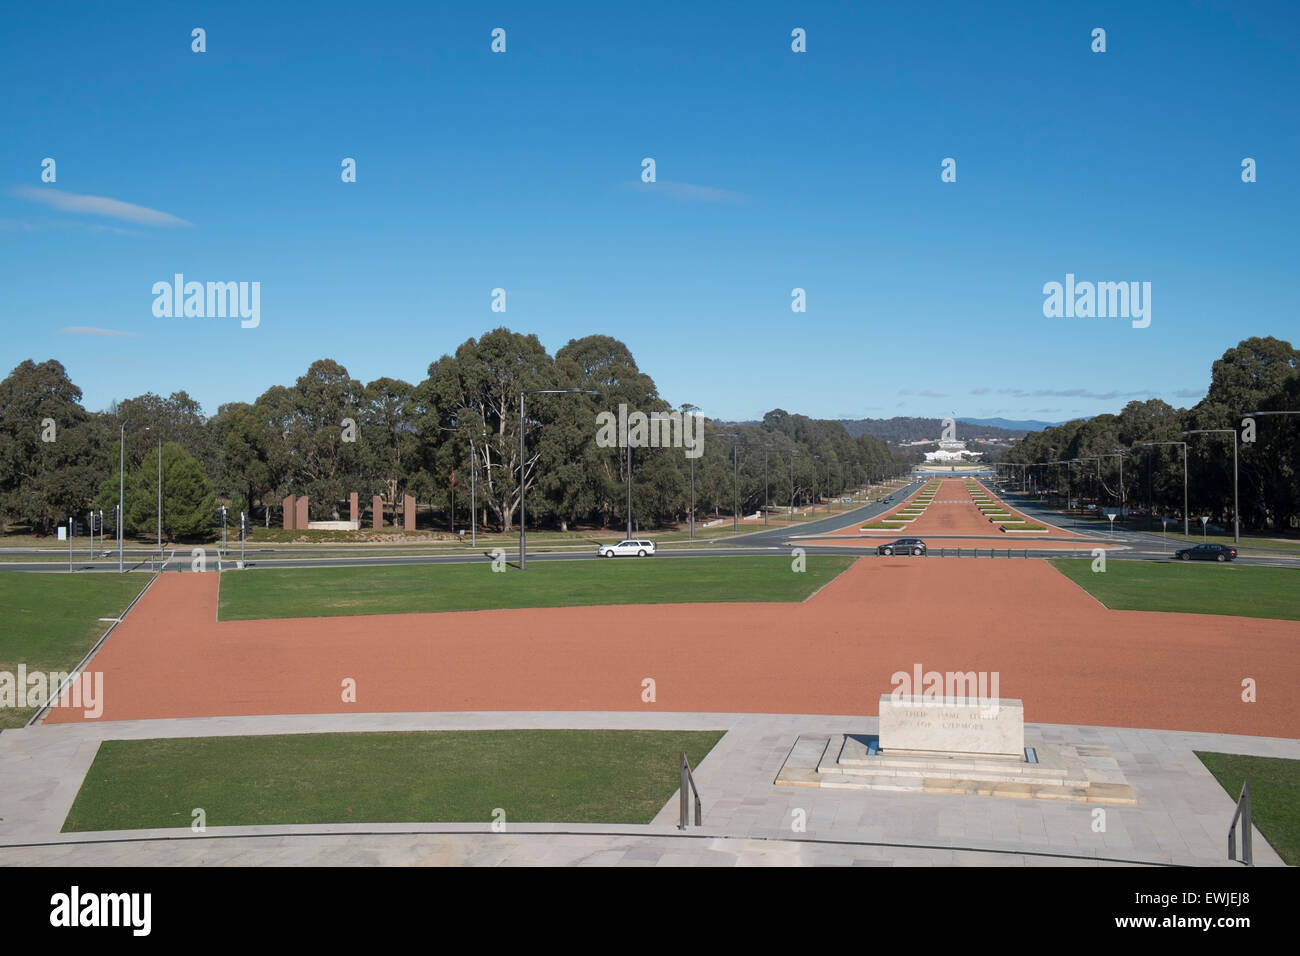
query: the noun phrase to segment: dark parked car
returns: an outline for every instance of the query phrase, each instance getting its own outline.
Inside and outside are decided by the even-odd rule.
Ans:
[[[903,538],[877,547],[877,555],[909,554],[923,557],[926,553],[926,544],[921,538]]]
[[[1176,551],[1174,557],[1181,560],[1213,560],[1222,562],[1235,560],[1238,553],[1236,549],[1222,544],[1211,544],[1207,543],[1193,547]]]

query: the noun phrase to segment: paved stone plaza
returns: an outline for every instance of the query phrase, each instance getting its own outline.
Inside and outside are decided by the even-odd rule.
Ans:
[[[1233,801],[1195,757],[1193,749],[1300,759],[1300,740],[1182,732],[1025,724],[1026,742],[1107,747],[1138,797],[1135,807],[962,795],[779,787],[773,783],[799,735],[878,732],[877,717],[609,712],[498,712],[206,718],[50,725],[0,732],[0,864],[9,865],[740,865],[1169,865],[1224,866]],[[276,733],[497,729],[719,729],[728,731],[694,773],[704,805],[704,826],[678,831],[676,794],[649,825],[509,824],[505,833],[492,833],[489,819],[480,824],[369,824],[213,828],[195,835],[188,828],[66,835],[58,832],[101,740]],[[1257,830],[1254,843],[1256,865],[1282,865]],[[1105,809],[1105,832],[1093,831],[1096,809]]]

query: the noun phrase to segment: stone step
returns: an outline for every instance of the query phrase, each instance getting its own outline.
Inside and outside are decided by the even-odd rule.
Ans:
[[[1110,752],[1105,747],[1079,747],[1042,743],[1034,745],[1040,763],[1019,762],[993,757],[934,757],[907,755],[868,754],[875,735],[859,734],[807,735],[798,737],[775,781],[777,785],[982,796],[1048,799],[1112,805],[1135,805],[1136,793],[1124,781]]]
[[[835,770],[819,769],[823,776],[835,776],[847,778],[869,778],[875,780],[922,777],[926,779],[951,779],[1010,784],[1068,786],[1083,787],[1089,785],[1090,781],[1085,775],[1073,775],[1063,772],[1029,775],[1002,773],[995,770],[967,770],[952,774],[935,774],[931,768],[910,766],[906,767],[848,767]]]

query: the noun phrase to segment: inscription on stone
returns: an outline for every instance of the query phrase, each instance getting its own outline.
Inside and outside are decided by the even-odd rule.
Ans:
[[[880,749],[882,753],[910,753],[961,756],[977,755],[1024,758],[1023,701],[1016,699],[971,699],[960,702],[916,696],[896,696],[882,693],[879,703],[880,725]]]

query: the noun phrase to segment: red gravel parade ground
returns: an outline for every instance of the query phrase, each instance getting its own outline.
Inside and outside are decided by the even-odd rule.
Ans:
[[[625,710],[875,715],[879,694],[892,690],[891,675],[902,670],[999,672],[1001,697],[1023,698],[1027,721],[1296,737],[1300,731],[1299,625],[1294,622],[1185,614],[1108,610],[1044,561],[863,558],[811,599],[797,604],[708,604],[562,608],[217,622],[219,574],[162,574],[86,668],[104,673],[104,720],[210,716],[404,711]],[[84,720],[80,710],[54,707],[49,722]],[[1242,702],[1242,681],[1256,680],[1258,703]],[[356,703],[343,701],[346,679],[356,681]],[[644,678],[655,681],[655,701],[642,700]]]

